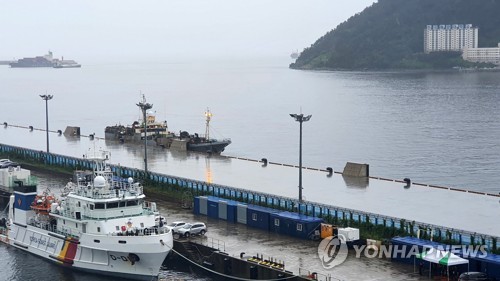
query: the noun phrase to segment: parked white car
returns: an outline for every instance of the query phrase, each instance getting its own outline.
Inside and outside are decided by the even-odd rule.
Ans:
[[[186,224],[186,222],[182,221],[175,221],[167,225],[171,230],[173,234],[177,233],[179,229],[185,226]]]
[[[207,228],[204,222],[197,222],[195,223],[189,223],[180,228],[176,231],[180,236],[189,237],[193,235],[203,235],[207,232]]]
[[[11,161],[8,159],[0,159],[0,168],[16,167],[20,165],[16,162]]]

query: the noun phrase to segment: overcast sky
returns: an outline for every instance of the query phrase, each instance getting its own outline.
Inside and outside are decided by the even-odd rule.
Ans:
[[[295,49],[301,50],[310,45],[327,32],[356,13],[371,5],[375,0],[161,0],[150,1],[108,0],[63,1],[59,0],[0,0],[0,60],[45,54],[49,49],[53,51],[55,56],[64,56],[68,59],[83,60],[94,58],[155,58],[213,56],[273,56],[288,55]]]

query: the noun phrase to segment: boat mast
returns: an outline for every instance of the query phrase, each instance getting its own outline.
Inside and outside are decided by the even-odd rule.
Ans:
[[[212,114],[209,109],[208,107],[206,113],[205,111],[206,121],[206,129],[205,136],[208,141],[209,139],[209,125],[212,115]]]
[[[144,135],[144,169],[146,173],[148,173],[147,162],[147,133],[146,114],[147,110],[151,109],[153,106],[152,104],[146,103],[146,100],[144,94],[143,96],[143,100],[137,104],[136,104],[141,110],[143,114]]]

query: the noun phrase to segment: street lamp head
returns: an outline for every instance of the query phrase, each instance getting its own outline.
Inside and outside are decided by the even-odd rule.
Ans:
[[[302,120],[303,114],[291,114],[289,115],[297,121],[300,122]]]
[[[291,114],[289,115],[297,121],[300,122],[304,122],[309,121],[312,116],[312,115],[305,116],[302,114]]]
[[[40,96],[42,99],[48,101],[46,100],[51,100],[53,97],[53,95],[40,95]]]
[[[138,106],[144,111],[151,109],[153,106],[152,104],[143,102],[140,102],[136,105]]]

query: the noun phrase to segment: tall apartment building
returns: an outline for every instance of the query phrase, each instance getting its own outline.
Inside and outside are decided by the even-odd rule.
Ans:
[[[424,52],[426,53],[442,51],[460,51],[466,48],[478,48],[478,28],[471,25],[473,24],[454,24],[452,25],[428,25],[424,31]]]
[[[473,62],[477,62],[494,63],[492,64],[500,65],[500,43],[498,43],[498,47],[482,48],[465,48],[462,55],[463,59],[469,61]]]

